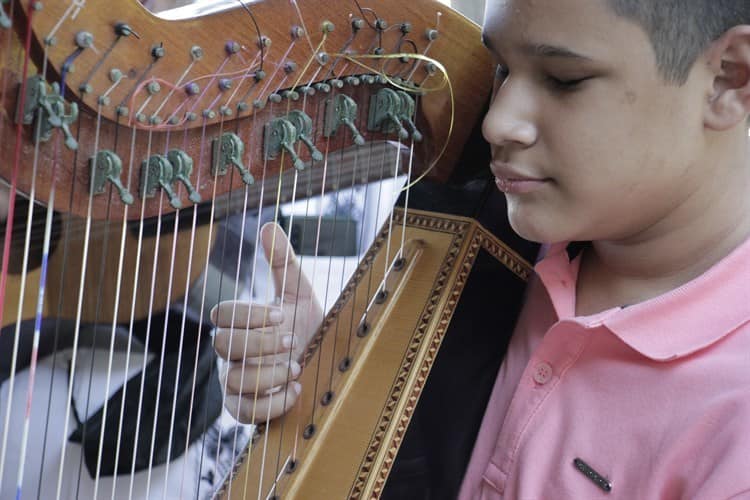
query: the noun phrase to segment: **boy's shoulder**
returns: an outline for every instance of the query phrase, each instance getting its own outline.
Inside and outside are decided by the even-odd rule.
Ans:
[[[716,401],[707,405],[702,424],[694,426],[688,432],[702,436],[691,441],[697,444],[684,458],[684,466],[677,476],[682,484],[681,498],[744,498],[743,494],[750,496],[750,476],[747,471],[750,466],[750,382],[746,382],[743,386],[732,388],[717,387]]]

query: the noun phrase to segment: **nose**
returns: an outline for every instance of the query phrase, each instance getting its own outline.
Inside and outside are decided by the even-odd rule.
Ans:
[[[538,129],[533,120],[534,112],[533,99],[521,88],[513,87],[512,82],[506,81],[496,92],[489,109],[483,121],[482,130],[484,138],[493,146],[526,148],[532,146],[538,140]]]

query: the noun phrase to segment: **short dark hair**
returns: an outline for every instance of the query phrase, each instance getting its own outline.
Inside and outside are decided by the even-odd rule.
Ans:
[[[658,70],[667,82],[681,85],[685,83],[693,66],[698,58],[709,45],[734,26],[750,24],[750,0],[606,0],[617,14],[638,23],[647,33],[655,50]]]

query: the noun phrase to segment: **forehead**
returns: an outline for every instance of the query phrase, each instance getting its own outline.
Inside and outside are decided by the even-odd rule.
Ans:
[[[647,36],[641,28],[630,21],[616,15],[607,4],[607,0],[489,0],[486,7],[483,34],[486,45],[495,52],[506,52],[528,44],[566,47],[577,52],[584,52],[594,57],[613,57],[612,51],[619,48],[636,47],[640,44],[650,48]]]

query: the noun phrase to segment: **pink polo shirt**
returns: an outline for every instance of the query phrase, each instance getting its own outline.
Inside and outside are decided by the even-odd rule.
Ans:
[[[700,277],[668,293],[645,302],[584,317],[575,317],[575,292],[579,258],[569,261],[564,245],[554,245],[536,268],[538,278],[530,282],[527,299],[491,396],[460,493],[460,499],[576,500],[603,499],[707,499],[750,498],[750,239]]]

